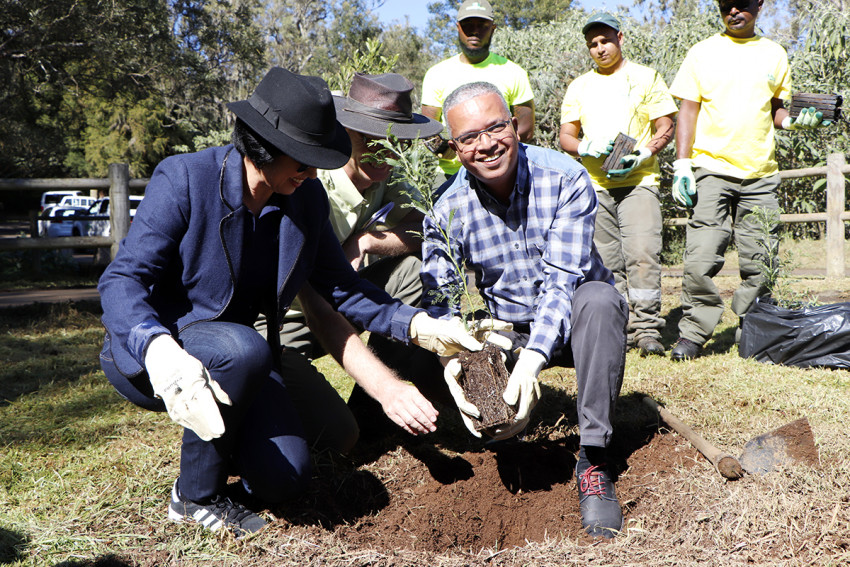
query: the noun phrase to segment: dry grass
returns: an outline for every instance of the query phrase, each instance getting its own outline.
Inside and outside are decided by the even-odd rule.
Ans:
[[[735,454],[749,438],[805,415],[810,420],[820,452],[821,468],[791,467],[775,473],[725,483],[704,461],[676,469],[676,475],[640,479],[655,497],[632,510],[624,534],[613,542],[590,544],[555,538],[517,548],[460,553],[385,552],[357,547],[329,532],[307,527],[277,525],[244,542],[204,532],[196,527],[171,524],[165,520],[165,498],[178,470],[179,431],[164,416],[136,409],[112,391],[95,364],[100,332],[96,309],[65,306],[54,308],[21,308],[0,312],[0,392],[8,400],[0,405],[0,565],[269,565],[376,566],[427,565],[451,566],[576,565],[850,565],[850,443],[845,428],[850,411],[850,375],[847,371],[805,370],[764,365],[738,357],[733,340],[735,319],[728,310],[706,356],[682,365],[666,359],[628,356],[618,427],[627,427],[644,408],[634,400],[650,394],[717,445]],[[678,278],[665,278],[664,311],[668,318],[667,344],[674,339],[678,302]],[[545,387],[574,393],[573,371],[558,368],[545,371],[541,379]],[[805,280],[802,284],[815,291],[850,295],[850,281]],[[342,392],[351,384],[331,361],[321,360],[321,368]],[[375,474],[388,486],[400,472],[386,467]],[[736,278],[720,277],[717,282],[727,291],[737,284]]]

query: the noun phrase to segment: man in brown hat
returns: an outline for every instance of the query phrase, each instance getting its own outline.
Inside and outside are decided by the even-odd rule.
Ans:
[[[278,333],[269,333],[267,344],[251,325],[262,311],[275,329],[305,283],[359,327],[441,353],[482,346],[452,322],[441,322],[395,299],[362,278],[349,265],[330,227],[327,196],[316,178],[318,168],[339,168],[351,158],[350,138],[337,119],[331,94],[322,78],[296,75],[280,67],[271,68],[248,99],[227,104],[236,117],[231,145],[166,158],[154,171],[127,237],[98,284],[106,333],[100,359],[105,375],[124,397],[147,410],[164,411],[183,429],[179,477],[172,488],[167,517],[177,522],[195,521],[212,530],[227,528],[240,535],[260,530],[266,521],[241,503],[247,495],[266,503],[278,503],[300,494],[310,477],[310,447],[295,405],[297,398],[281,377],[293,370],[281,364]],[[228,476],[238,476],[242,482],[227,485]]]
[[[346,96],[334,96],[337,119],[345,128],[352,146],[351,158],[339,169],[319,169],[318,176],[329,196],[331,225],[350,263],[360,275],[409,305],[418,305],[423,290],[419,274],[421,240],[410,232],[421,232],[423,214],[410,206],[409,186],[391,183],[392,167],[380,158],[382,147],[376,142],[387,138],[387,132],[404,143],[437,134],[443,127],[440,123],[412,112],[412,84],[403,76],[393,73],[374,75],[356,73]],[[369,349],[360,341],[358,331],[307,285],[299,294],[299,301],[288,313],[280,332],[283,362],[299,369],[284,376],[287,387],[310,404],[298,404],[309,440],[313,446],[329,447],[344,453],[352,449],[362,427],[385,423],[380,420],[382,410],[395,424],[412,434],[433,432],[437,411],[417,388],[404,383],[382,360],[403,373],[418,358],[418,350],[376,335],[370,336]],[[348,401],[362,418],[358,421],[330,384],[306,360],[321,357],[327,350],[357,382]],[[365,255],[380,256],[377,260],[364,265]]]

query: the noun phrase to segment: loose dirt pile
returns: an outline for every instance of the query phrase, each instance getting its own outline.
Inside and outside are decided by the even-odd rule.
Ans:
[[[499,549],[552,538],[589,539],[582,530],[574,474],[576,447],[573,438],[527,442],[512,442],[484,449],[454,453],[423,443],[399,447],[352,471],[335,473],[332,478],[319,479],[312,507],[281,514],[290,522],[335,531],[338,536],[358,547],[367,547],[382,551],[405,549],[428,551]],[[645,500],[657,497],[650,488],[679,467],[691,467],[702,457],[675,434],[654,434],[637,447],[615,446],[617,467],[620,471],[616,487],[627,521],[630,514],[641,510]]]

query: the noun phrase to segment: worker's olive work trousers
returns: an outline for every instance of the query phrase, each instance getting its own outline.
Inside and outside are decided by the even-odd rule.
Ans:
[[[764,228],[749,214],[757,207],[771,211],[779,211],[779,206],[776,194],[780,181],[780,175],[744,180],[718,175],[698,167],[695,173],[697,191],[696,202],[690,216],[686,233],[686,249],[683,262],[682,301],[683,316],[679,324],[679,336],[702,346],[711,336],[723,314],[724,303],[712,278],[719,273],[724,264],[724,255],[734,233],[739,261],[739,271],[742,282],[734,293],[731,306],[734,313],[740,317],[746,313],[757,297],[765,292],[764,279],[758,261],[767,259],[768,250],[777,250],[779,223]]]
[[[628,300],[630,311],[628,330],[628,344],[634,347],[641,338],[652,338],[659,340],[666,321],[661,317],[661,277],[662,219],[658,186],[634,186],[597,191],[598,201],[594,241],[604,263],[614,274],[616,289]]]

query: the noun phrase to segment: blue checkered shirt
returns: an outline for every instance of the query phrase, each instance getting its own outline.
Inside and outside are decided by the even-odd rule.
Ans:
[[[424,221],[423,263],[424,305],[432,316],[444,318],[458,313],[458,308],[432,292],[437,289],[447,289],[458,284],[459,278],[451,260],[466,262],[466,267],[475,274],[476,287],[495,318],[531,327],[527,347],[536,350],[549,359],[555,350],[564,346],[570,337],[572,297],[577,286],[588,281],[604,281],[613,285],[612,274],[604,265],[593,243],[597,199],[586,170],[566,154],[520,143],[516,184],[507,207],[495,199],[463,167]],[[438,227],[442,227],[449,233],[451,245],[447,247]]]

